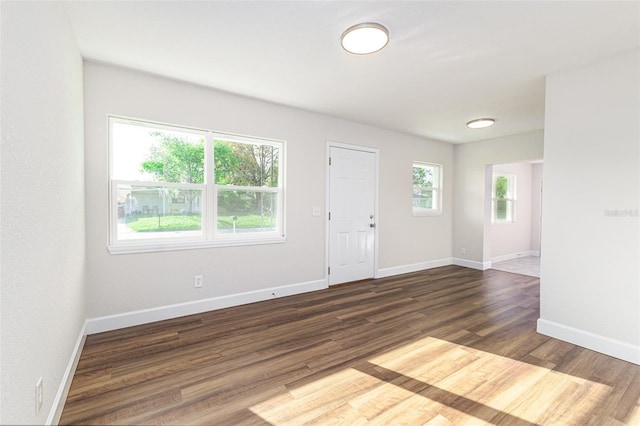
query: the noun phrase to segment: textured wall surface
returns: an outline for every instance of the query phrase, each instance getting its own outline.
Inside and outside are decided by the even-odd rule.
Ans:
[[[2,2],[1,42],[2,59],[1,76],[2,120],[1,189],[1,273],[2,359],[1,372],[2,424],[42,424],[46,421],[85,318],[84,282],[85,273],[83,102],[82,63],[62,5],[58,3],[22,3]],[[36,416],[35,387],[39,377],[43,378],[44,397],[41,412]]]
[[[611,340],[614,347],[628,345],[636,350],[636,362],[640,362],[640,216],[640,81],[640,51],[636,50],[547,77],[543,214],[541,289],[541,318],[549,323],[598,340]]]

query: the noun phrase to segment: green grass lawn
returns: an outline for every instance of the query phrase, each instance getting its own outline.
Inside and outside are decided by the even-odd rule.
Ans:
[[[128,216],[126,222],[128,227],[136,232],[149,232],[172,231],[197,230],[201,229],[201,216],[198,214],[193,214],[189,215],[180,215]]]
[[[271,225],[268,217],[264,217],[262,223],[260,215],[247,215],[245,216],[237,216],[236,225],[236,229],[244,229],[267,228],[271,227]],[[222,230],[227,229],[233,229],[233,222],[230,216],[218,216],[218,220],[217,227]]]
[[[201,230],[201,215],[197,214],[189,215],[178,215],[132,216],[127,217],[126,223],[129,228],[136,232],[153,232],[176,231],[197,230]],[[244,216],[238,216],[236,222],[236,229],[270,228],[271,225],[268,217],[264,217],[262,223],[260,215],[248,215]],[[230,216],[219,216],[217,227],[221,230],[228,230],[233,229],[233,222]]]

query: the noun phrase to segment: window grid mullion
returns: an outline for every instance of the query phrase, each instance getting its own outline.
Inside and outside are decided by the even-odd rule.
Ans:
[[[215,180],[214,135],[210,132],[205,135],[205,172],[206,194],[206,207],[205,214],[206,236],[208,240],[214,239],[216,230],[217,216],[217,195],[215,185]]]
[[[242,191],[275,193],[279,192],[279,187],[260,187],[252,186],[230,185],[219,185],[215,184],[216,187],[221,190]]]
[[[119,185],[127,185],[140,187],[179,188],[193,188],[203,190],[205,189],[205,184],[189,183],[160,182],[152,181],[141,181],[119,180],[111,180],[112,184],[116,186]]]

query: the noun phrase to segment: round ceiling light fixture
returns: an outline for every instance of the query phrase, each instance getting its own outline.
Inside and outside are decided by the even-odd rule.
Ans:
[[[353,26],[344,31],[341,37],[341,43],[343,48],[347,51],[354,54],[364,55],[376,52],[380,50],[386,46],[389,40],[389,33],[386,27],[377,23],[362,23]]]
[[[494,124],[495,123],[495,119],[489,118],[481,118],[479,119],[475,119],[468,122],[467,123],[467,127],[474,129],[486,128]]]

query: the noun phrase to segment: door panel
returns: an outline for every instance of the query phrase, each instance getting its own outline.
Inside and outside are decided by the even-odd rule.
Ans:
[[[334,147],[330,147],[331,164],[329,171],[329,209],[331,216],[329,223],[329,264],[330,270],[329,281],[330,285],[374,277],[375,219],[375,195],[376,153]]]

